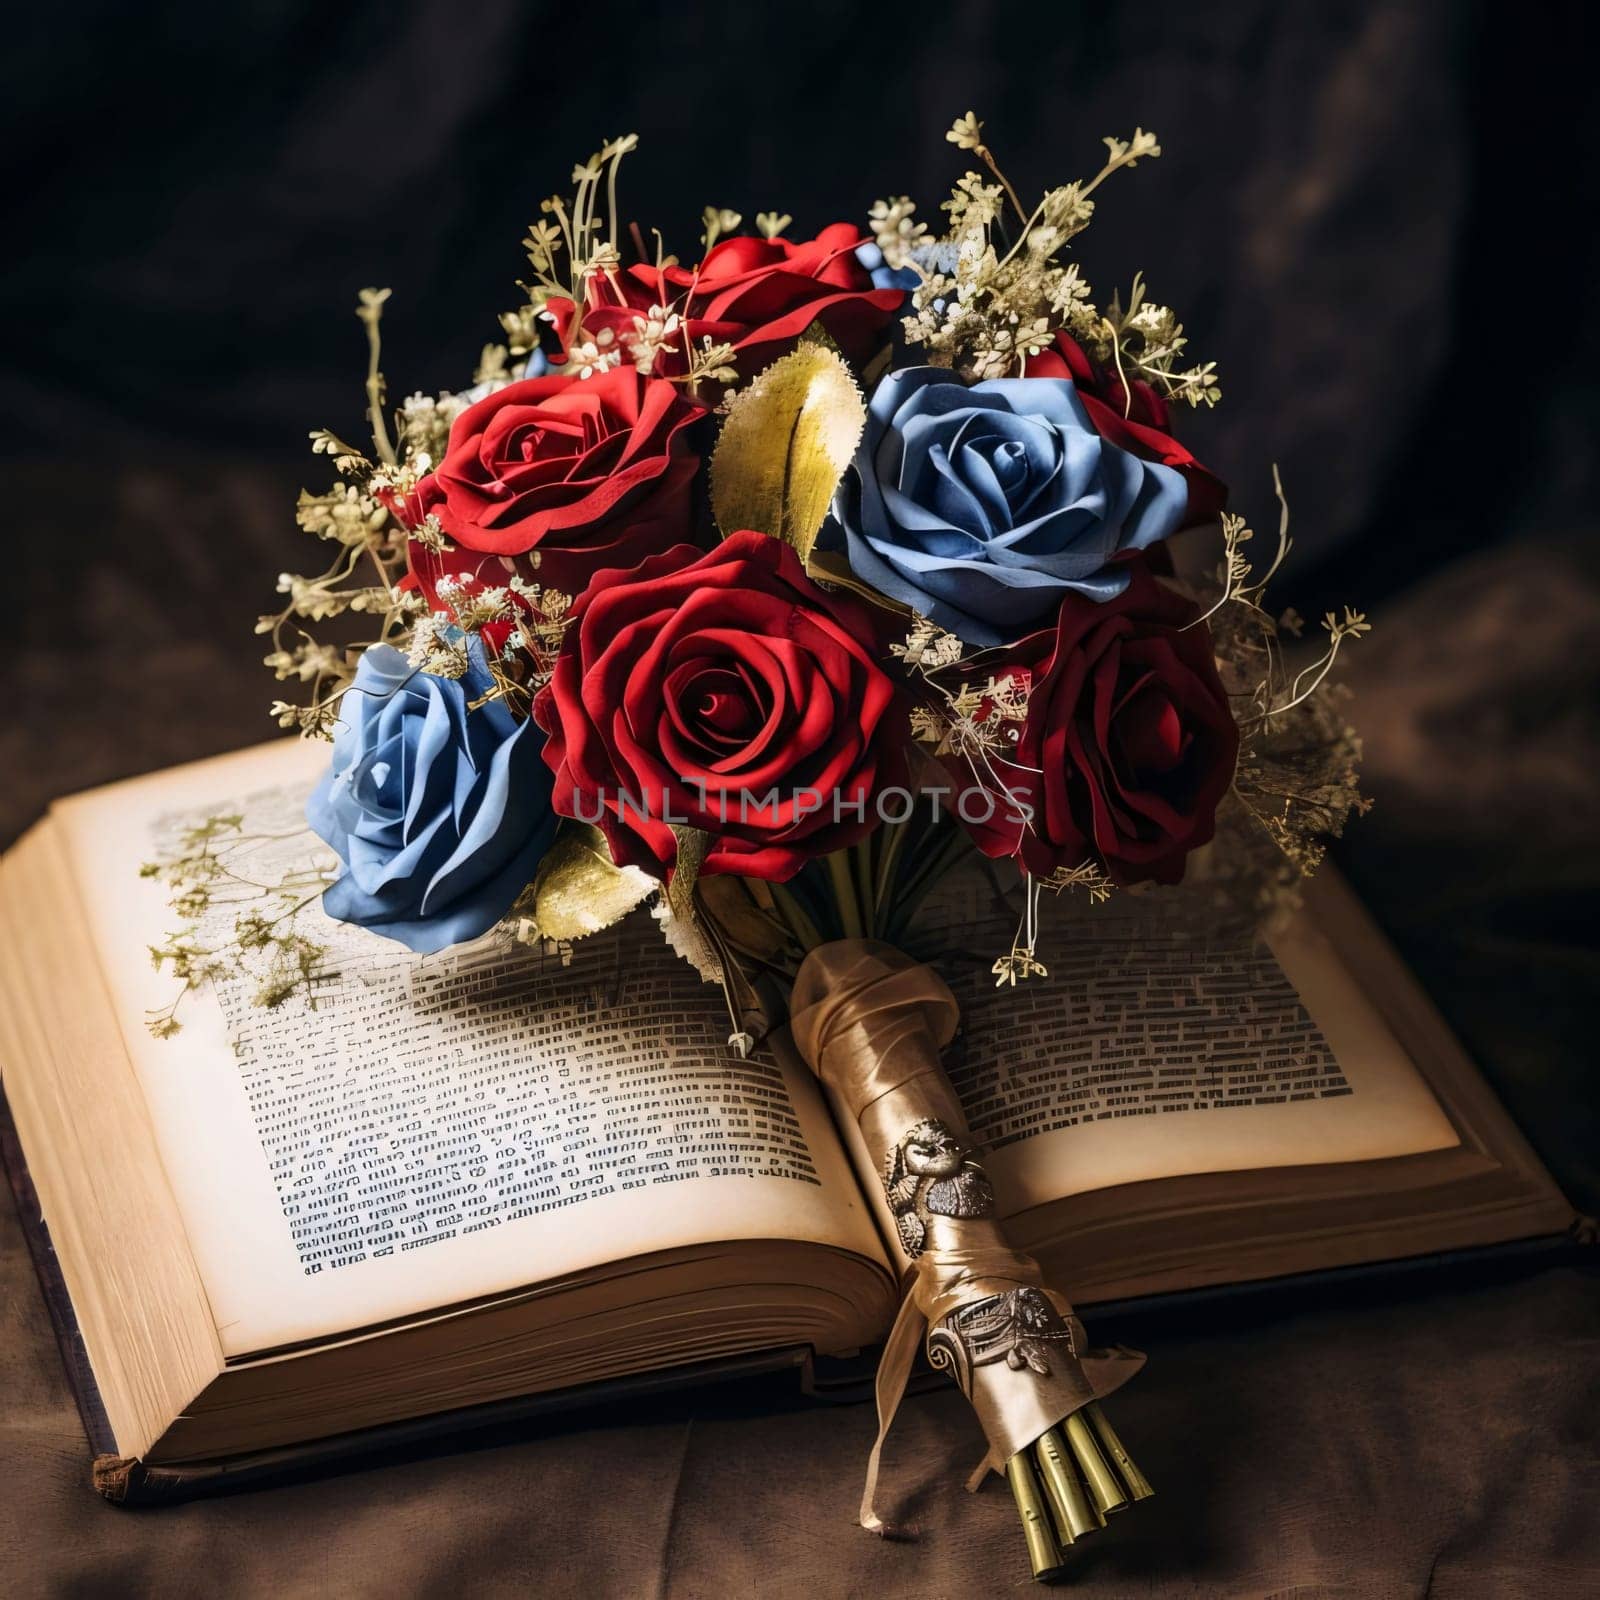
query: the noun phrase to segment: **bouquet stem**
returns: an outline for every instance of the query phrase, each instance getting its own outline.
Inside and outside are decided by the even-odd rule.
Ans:
[[[1096,1531],[1105,1525],[1105,1516],[1097,1507],[1074,1467],[1068,1449],[1059,1430],[1053,1428],[1044,1433],[1033,1447],[1056,1516],[1061,1543],[1070,1545],[1077,1538]]]
[[[1018,1452],[1007,1462],[1006,1475],[1022,1521],[1033,1577],[1040,1581],[1049,1581],[1062,1571],[1061,1549],[1053,1533],[1039,1481],[1028,1461],[1026,1452]]]
[[[1066,1417],[1060,1426],[1047,1429],[1028,1450],[1015,1453],[1007,1463],[1007,1476],[1022,1521],[1034,1579],[1048,1582],[1065,1572],[1062,1551],[1077,1540],[1106,1526],[1107,1515],[1153,1493],[1147,1481],[1130,1459],[1096,1401]],[[1044,1525],[1040,1513],[1047,1505],[1050,1516]]]
[[[1084,1408],[1084,1413],[1106,1454],[1110,1458],[1127,1489],[1129,1498],[1134,1501],[1150,1498],[1154,1493],[1153,1488],[1133,1461],[1098,1403],[1092,1402]]]
[[[827,855],[826,862],[842,925],[847,938],[864,939],[866,932],[856,892],[849,851],[840,850]]]
[[[1065,1296],[1044,1284],[1038,1263],[1006,1242],[987,1176],[976,1159],[960,1105],[939,1058],[960,1016],[952,993],[931,969],[876,939],[845,938],[812,949],[796,974],[790,1010],[795,1043],[824,1083],[840,1117],[854,1122],[878,1177],[907,1267],[906,1295],[881,1359],[877,1381],[879,1432],[868,1467],[860,1521],[875,1532],[890,1531],[874,1505],[882,1445],[905,1388],[919,1341],[934,1368],[951,1373],[973,1407],[991,1447],[970,1488],[991,1470],[1005,1474],[1021,1516],[1033,1575],[1042,1580],[1060,1572],[1063,1547],[1104,1526],[1107,1515],[1152,1492],[1097,1404],[1137,1372],[1144,1357],[1120,1348],[1094,1350]],[[829,860],[842,889],[852,877],[842,856]]]

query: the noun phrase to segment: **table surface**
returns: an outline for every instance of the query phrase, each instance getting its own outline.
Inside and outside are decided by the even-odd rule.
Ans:
[[[960,1397],[941,1392],[908,1401],[889,1446],[887,1478],[922,1531],[916,1542],[886,1544],[852,1524],[873,1419],[869,1407],[751,1411],[709,1392],[656,1405],[644,1419],[605,1414],[483,1449],[268,1492],[142,1513],[109,1508],[88,1489],[86,1449],[14,1215],[0,1214],[1,1567],[9,1594],[296,1594],[990,1595],[1025,1584],[1020,1534],[1003,1488],[967,1495],[959,1485],[979,1442]],[[1151,1330],[1149,1369],[1115,1401],[1115,1420],[1159,1494],[1075,1552],[1076,1592],[1109,1596],[1576,1596],[1599,1588],[1600,1294],[1592,1265],[1579,1260],[1533,1272],[1405,1281],[1305,1299],[1226,1305]],[[1600,1211],[1600,1150],[1592,1085],[1593,900],[1600,864],[1592,827],[1600,768],[1592,641],[1600,624],[1600,572],[1585,546],[1554,543],[1532,564],[1511,548],[1467,562],[1390,605],[1353,664],[1374,809],[1340,858],[1579,1206]],[[0,842],[13,838],[54,795],[254,741],[271,733],[260,713],[275,687],[258,665],[248,623],[294,550],[285,475],[256,465],[129,471],[93,486],[19,473],[17,561],[32,606],[7,666],[7,716],[0,720]],[[82,574],[53,532],[74,515],[114,518],[126,560]],[[138,663],[138,693],[118,690],[130,658]]]

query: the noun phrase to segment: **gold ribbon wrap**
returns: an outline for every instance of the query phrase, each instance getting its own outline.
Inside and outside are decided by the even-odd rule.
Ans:
[[[878,1514],[875,1503],[884,1441],[905,1391],[919,1343],[925,1339],[931,1364],[952,1374],[970,1401],[989,1442],[989,1451],[967,1483],[974,1490],[988,1471],[1005,1472],[1008,1461],[1068,1416],[1120,1387],[1142,1367],[1144,1355],[1120,1348],[1092,1350],[1067,1298],[1045,1284],[1034,1258],[1010,1246],[993,1215],[923,1217],[924,1237],[916,1254],[901,1248],[909,1265],[905,1296],[881,1357],[876,1383],[879,1430],[870,1455],[860,1510],[861,1525],[882,1535],[895,1532]],[[799,1052],[831,1092],[842,1114],[854,1120],[870,1158],[881,1174],[907,1130],[934,1118],[971,1147],[970,1130],[940,1057],[959,1025],[959,1003],[936,972],[879,940],[849,939],[823,944],[808,955],[797,975],[791,999],[791,1028]],[[1057,1315],[1040,1343],[1026,1340],[1009,1360],[979,1355],[958,1313],[980,1302],[1028,1288],[1039,1291]]]

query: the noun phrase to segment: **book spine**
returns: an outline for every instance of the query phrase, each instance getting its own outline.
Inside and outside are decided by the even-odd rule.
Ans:
[[[128,1508],[158,1506],[304,1480],[525,1437],[541,1421],[563,1414],[624,1405],[636,1420],[656,1405],[682,1405],[678,1395],[714,1385],[747,1386],[752,1404],[786,1403],[808,1384],[813,1356],[809,1346],[788,1346],[743,1356],[722,1358],[431,1415],[288,1446],[211,1461],[157,1465],[102,1451],[93,1462],[91,1484],[109,1503]]]

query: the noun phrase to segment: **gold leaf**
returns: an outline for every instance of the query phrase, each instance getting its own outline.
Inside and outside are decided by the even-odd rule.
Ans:
[[[866,420],[865,402],[845,361],[830,344],[808,333],[795,350],[770,365],[732,399],[711,463],[711,498],[716,521],[724,534],[748,528],[784,539],[807,558],[836,487],[858,445]]]
[[[666,906],[662,920],[664,934],[680,955],[698,970],[706,981],[722,983],[725,976],[722,962],[715,945],[703,926],[695,900],[695,891],[701,868],[710,849],[712,839],[706,831],[673,824],[672,829],[677,845],[676,860],[671,879],[664,895]]]
[[[913,614],[910,607],[880,593],[854,574],[843,551],[817,550],[813,549],[806,558],[806,570],[810,576],[823,582],[850,591],[881,609],[904,614],[908,619]]]
[[[675,914],[685,917],[692,914],[693,895],[700,871],[712,844],[710,835],[704,830],[673,824],[671,828],[676,844],[675,864],[667,892],[667,898]]]
[[[568,822],[540,863],[533,891],[533,918],[541,935],[550,940],[573,940],[612,926],[660,885],[638,867],[616,867],[603,834],[593,825]]]

